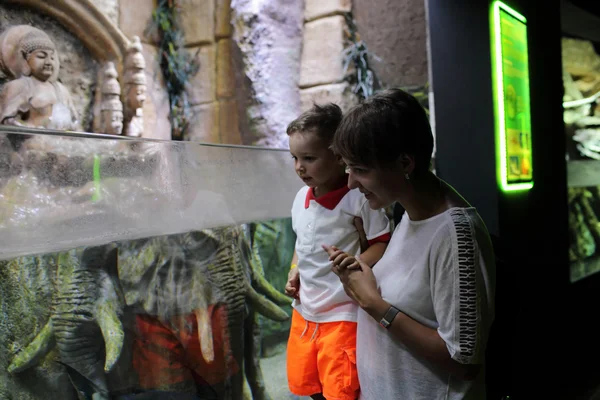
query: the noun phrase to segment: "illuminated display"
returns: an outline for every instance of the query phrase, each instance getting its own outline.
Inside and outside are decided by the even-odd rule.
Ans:
[[[529,84],[527,32],[526,19],[520,14],[500,1],[495,1],[492,6],[492,52],[495,116],[497,177],[502,191],[520,191],[530,189],[533,185],[533,168],[531,139],[530,93]]]

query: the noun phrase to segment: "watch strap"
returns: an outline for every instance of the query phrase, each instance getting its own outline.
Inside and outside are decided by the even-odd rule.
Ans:
[[[393,320],[400,311],[399,309],[391,305],[387,311],[381,319],[379,323],[383,328],[388,329],[391,324]]]

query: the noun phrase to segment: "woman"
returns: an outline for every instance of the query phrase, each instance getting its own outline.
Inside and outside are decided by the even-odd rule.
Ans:
[[[357,365],[361,390],[360,400],[409,399],[485,399],[484,355],[490,326],[493,319],[493,307],[495,268],[493,250],[488,232],[477,211],[449,185],[435,176],[429,169],[433,147],[433,137],[426,113],[414,97],[398,89],[382,91],[355,107],[344,117],[335,135],[333,149],[342,156],[348,167],[350,188],[357,188],[365,195],[372,209],[385,207],[397,202],[406,210],[382,258],[372,269],[361,261],[345,255],[335,248],[325,245],[333,264],[332,269],[340,278],[347,293],[360,305],[357,338]]]

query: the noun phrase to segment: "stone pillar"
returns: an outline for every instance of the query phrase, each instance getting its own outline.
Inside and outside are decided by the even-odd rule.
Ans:
[[[343,15],[351,10],[351,0],[306,0],[304,16],[305,21],[304,28],[300,78],[299,82],[302,112],[309,109],[314,102],[320,104],[327,102],[333,102],[337,104],[345,111],[357,102],[357,96],[352,92],[349,84],[344,79],[342,52],[348,44],[346,32],[347,26]]]
[[[181,26],[185,36],[185,44],[189,51],[195,54],[199,63],[199,72],[190,82],[187,88],[188,97],[194,116],[185,138],[186,140],[212,143],[235,144],[241,144],[237,102],[235,95],[235,78],[232,55],[232,36],[230,0],[180,0]]]
[[[428,81],[427,30],[427,22],[424,0],[383,0],[376,2],[369,0],[354,0],[353,15],[362,40],[364,40],[370,52],[379,58],[370,57],[370,65],[384,86],[390,87],[407,86],[424,86]]]

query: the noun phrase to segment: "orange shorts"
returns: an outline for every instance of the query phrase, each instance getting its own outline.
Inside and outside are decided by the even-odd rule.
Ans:
[[[309,396],[320,392],[328,400],[354,400],[358,398],[359,386],[356,364],[356,323],[346,321],[319,323],[307,321],[294,309],[287,349],[287,373],[289,387],[292,393],[301,396]]]
[[[223,331],[227,326],[227,316],[226,309],[221,306],[209,306],[208,311],[211,318],[214,352],[214,362],[206,363],[202,355],[198,332],[197,320],[194,314],[173,318],[167,323],[161,322],[158,318],[148,315],[136,315],[137,335],[134,340],[133,351],[133,365],[139,377],[140,387],[144,389],[159,389],[187,381],[193,382],[197,385],[215,385],[226,381],[239,370]],[[187,330],[179,331],[173,326],[186,326]]]

